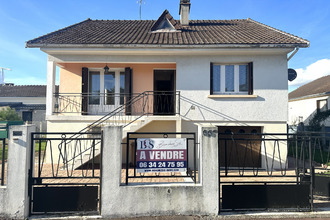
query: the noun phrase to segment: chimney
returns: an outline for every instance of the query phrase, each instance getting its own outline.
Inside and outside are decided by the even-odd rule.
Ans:
[[[180,0],[180,11],[179,9],[180,19],[181,25],[189,25],[189,19],[190,7],[191,5],[190,0]]]

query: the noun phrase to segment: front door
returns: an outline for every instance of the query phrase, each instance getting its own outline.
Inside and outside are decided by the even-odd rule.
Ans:
[[[155,70],[154,73],[154,115],[174,115],[175,113],[175,70]]]
[[[105,114],[110,112],[122,105],[124,101],[124,96],[123,96],[125,88],[125,74],[124,70],[117,69],[111,70],[107,74],[102,70],[90,70],[89,73],[89,112],[92,114]]]

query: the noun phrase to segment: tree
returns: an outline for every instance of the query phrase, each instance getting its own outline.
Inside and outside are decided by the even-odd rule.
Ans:
[[[15,110],[8,107],[1,109],[0,112],[0,121],[19,121],[23,120],[21,118]]]
[[[324,121],[329,117],[330,117],[330,110],[326,110],[328,111],[319,112],[315,114],[312,118],[309,123],[309,130],[312,131],[321,131],[322,126]]]

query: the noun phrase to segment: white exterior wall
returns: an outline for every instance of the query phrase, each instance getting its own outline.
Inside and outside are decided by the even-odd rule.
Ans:
[[[289,108],[289,115],[288,124],[291,125],[297,125],[299,122],[299,117],[302,117],[302,122],[306,125],[308,125],[310,120],[316,112],[317,110],[317,100],[322,100],[327,99],[328,101],[328,109],[330,108],[329,103],[330,99],[329,96],[322,96],[320,97],[312,98],[299,100],[295,101],[290,101],[288,106]],[[330,126],[330,121],[329,119],[325,121],[325,126]]]
[[[95,63],[106,62],[111,64],[111,62],[119,63],[176,63],[177,67],[176,72],[176,90],[181,92],[181,96],[187,100],[192,100],[194,104],[181,100],[181,115],[185,115],[188,120],[204,120],[229,121],[251,121],[279,122],[286,123],[288,115],[287,111],[288,95],[287,64],[287,53],[291,51],[290,49],[273,48],[267,49],[220,49],[216,50],[212,49],[198,50],[178,49],[174,50],[160,49],[156,51],[146,50],[145,51],[120,49],[112,51],[106,51],[107,55],[100,55],[103,51],[92,50],[90,51],[83,51],[85,55],[80,55],[79,51],[58,51],[54,49],[43,50],[52,55],[51,58],[57,62]],[[227,64],[253,62],[254,94],[258,97],[240,98],[207,98],[210,93],[210,62]],[[190,110],[192,105],[197,105],[194,111]]]
[[[223,56],[201,57],[184,57],[177,61],[177,90],[181,91],[181,96],[193,101],[192,102],[181,100],[181,114],[192,120],[205,120],[228,121],[246,121],[255,122],[266,121],[268,122],[273,121],[286,123],[287,119],[288,86],[287,73],[287,60],[285,55],[277,55],[273,56],[270,55],[266,56]],[[258,98],[208,98],[210,91],[210,62],[225,63],[232,63],[253,62],[254,94]],[[195,106],[195,110],[191,110],[191,106]]]

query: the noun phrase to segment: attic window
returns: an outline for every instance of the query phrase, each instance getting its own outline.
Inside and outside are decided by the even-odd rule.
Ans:
[[[158,27],[159,30],[171,30],[175,31],[175,29],[169,22],[166,18],[160,23],[160,25]]]
[[[160,21],[159,25],[152,30],[154,32],[167,32],[176,31],[176,30],[173,26],[168,20],[169,19],[165,18],[161,21]]]
[[[180,26],[173,18],[167,10],[166,9],[163,13],[154,24],[151,28],[151,31],[154,32],[173,32],[180,31]]]

